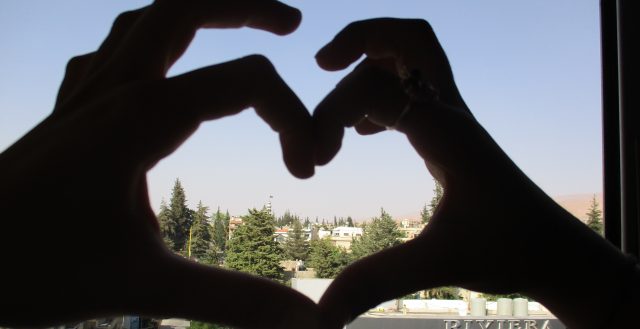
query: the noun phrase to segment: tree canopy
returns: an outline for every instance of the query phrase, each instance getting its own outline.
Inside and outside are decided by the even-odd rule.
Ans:
[[[212,227],[210,224],[208,214],[207,216],[208,207],[204,206],[201,201],[200,201],[194,215],[193,222],[191,229],[189,249],[189,258],[193,259],[201,263],[210,264],[217,264],[217,249],[213,241],[212,234]]]
[[[586,214],[587,220],[586,224],[593,230],[602,236],[604,233],[604,227],[602,217],[602,212],[599,208],[599,205],[594,194],[589,210]]]
[[[345,250],[335,246],[331,242],[329,238],[325,238],[323,239],[311,240],[308,265],[314,269],[318,278],[335,278],[342,270],[345,267],[349,264],[350,258]]]
[[[400,244],[402,235],[396,224],[388,213],[381,207],[381,212],[380,217],[373,218],[363,229],[363,235],[360,239],[356,239],[352,242],[351,249],[353,256],[357,259]]]
[[[294,220],[292,224],[292,230],[289,230],[288,235],[283,247],[285,254],[285,258],[292,260],[300,260],[304,261],[308,258],[309,248],[309,244],[306,240],[303,230],[302,225],[299,220]]]
[[[276,280],[281,281],[284,273],[283,269],[280,265],[280,262],[283,258],[283,254],[278,242],[275,241],[273,237],[275,230],[275,219],[268,210],[263,208],[262,210],[250,209],[248,215],[243,218],[243,224],[237,228],[228,243],[226,259],[225,263],[228,268]]]

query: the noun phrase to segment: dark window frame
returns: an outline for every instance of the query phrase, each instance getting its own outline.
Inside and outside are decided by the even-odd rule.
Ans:
[[[601,26],[603,125],[604,211],[606,238],[624,252],[638,257],[640,250],[639,238],[640,234],[640,214],[637,207],[640,202],[640,187],[638,171],[640,162],[640,150],[637,93],[633,93],[632,87],[637,79],[631,72],[631,68],[637,55],[632,49],[639,16],[636,4],[631,0],[600,0]]]

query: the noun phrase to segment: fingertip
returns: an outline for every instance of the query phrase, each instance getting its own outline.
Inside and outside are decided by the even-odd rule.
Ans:
[[[300,179],[307,179],[312,177],[315,173],[315,166],[312,164],[308,165],[304,164],[306,165],[298,166],[291,166],[289,165],[287,166],[291,174]]]
[[[319,166],[323,166],[329,163],[337,154],[341,147],[342,141],[344,134],[344,127],[336,125],[334,126],[325,126],[320,129],[316,129],[316,141],[314,157],[314,163]]]
[[[314,154],[313,156],[314,149],[310,129],[307,130],[308,136],[304,133],[291,134],[281,133],[280,136],[280,140],[283,152],[283,159],[287,168],[291,174],[300,179],[304,179],[312,177],[315,172]]]
[[[359,53],[353,53],[341,51],[337,49],[332,42],[326,45],[317,52],[315,56],[316,61],[319,66],[323,69],[329,71],[335,71],[342,70],[346,68],[353,63],[360,59],[360,57],[363,55]]]
[[[283,36],[292,33],[297,30],[301,23],[302,19],[302,12],[296,8],[288,7],[287,10],[287,19],[282,21],[282,26],[272,32],[278,35]]]
[[[302,18],[302,14],[300,10],[277,1],[266,1],[255,7],[247,22],[242,22],[242,25],[267,31],[280,36],[289,34],[295,31],[300,25]]]

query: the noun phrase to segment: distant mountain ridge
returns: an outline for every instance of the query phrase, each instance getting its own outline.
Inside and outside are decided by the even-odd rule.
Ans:
[[[598,209],[603,210],[603,197],[602,193],[597,193],[593,194],[580,194],[566,195],[553,197],[554,201],[555,201],[565,209],[577,218],[586,223],[587,218],[586,214],[591,206],[592,200],[595,194],[596,200],[598,204]]]
[[[552,197],[553,200],[574,216],[584,222],[586,222],[587,218],[586,214],[590,208],[593,196],[595,195],[598,207],[602,212],[603,208],[603,197],[602,193],[593,193],[591,194],[586,193],[582,194],[576,194],[556,196]],[[400,216],[394,216],[395,220],[404,219],[411,219],[413,220],[421,218],[419,212],[413,212],[415,213],[410,213]]]

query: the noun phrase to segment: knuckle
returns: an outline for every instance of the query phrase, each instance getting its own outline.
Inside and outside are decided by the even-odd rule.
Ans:
[[[77,72],[81,70],[87,66],[93,56],[93,53],[88,53],[90,54],[80,55],[71,58],[67,63],[66,68],[66,72],[69,73]]]
[[[136,10],[132,11],[127,11],[122,13],[118,15],[114,21],[113,25],[113,29],[124,29],[132,25],[136,21],[140,14],[140,10]]]
[[[409,21],[417,30],[425,32],[433,33],[433,29],[430,23],[427,21],[423,19],[413,19]]]
[[[272,75],[276,73],[276,69],[272,63],[267,57],[263,55],[256,54],[254,55],[249,55],[243,59],[250,65],[251,70],[263,76],[267,76]]]
[[[359,21],[351,22],[343,29],[342,33],[351,34],[361,30],[364,25],[369,24],[367,23],[371,21],[369,20],[361,20]]]

